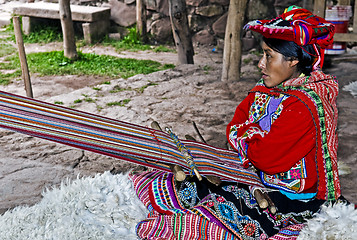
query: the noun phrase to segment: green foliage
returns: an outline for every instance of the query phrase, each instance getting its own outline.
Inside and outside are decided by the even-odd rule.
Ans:
[[[154,52],[176,52],[176,51],[175,49],[160,45],[161,46],[158,46],[152,49]]]
[[[172,68],[174,65],[162,65],[157,62],[149,60],[141,60],[120,58],[104,55],[98,55],[90,53],[84,53],[78,52],[78,60],[72,61],[65,57],[63,51],[54,51],[52,52],[32,53],[28,55],[28,63],[30,71],[39,73],[42,75],[91,75],[106,76],[118,78],[120,77],[127,78],[137,74],[146,74],[165,69]]]
[[[245,64],[248,64],[253,61],[252,60],[251,58],[247,58],[243,60],[244,65]]]
[[[24,44],[25,43],[46,43],[58,41],[63,41],[61,26],[58,22],[59,21],[51,21],[47,20],[45,24],[35,24],[30,34],[26,35],[24,34],[22,35]],[[10,39],[14,42],[16,41],[14,33],[14,28],[13,23],[11,18],[11,23],[6,28],[5,33],[11,34]]]
[[[137,92],[142,93],[143,93],[146,88],[150,86],[154,86],[159,84],[155,83],[149,82],[149,83],[139,88],[135,89]]]
[[[63,51],[52,51],[54,52],[31,53],[26,55],[30,73],[38,73],[43,76],[48,75],[89,75],[104,76],[114,78],[127,78],[137,74],[147,74],[157,71],[176,67],[172,64],[161,64],[157,62],[149,60],[141,60],[117,58],[112,56],[89,54],[78,52],[78,59],[74,61],[64,57]],[[14,28],[12,21],[11,24],[2,29],[0,33],[0,57],[2,58],[0,62],[0,84],[3,85],[7,84],[13,80],[21,78],[21,68],[17,50],[14,44],[10,44],[9,42],[15,43]],[[142,50],[151,50],[154,52],[164,52],[173,51],[172,49],[162,46],[154,47],[149,45],[143,44],[136,32],[136,27],[129,28],[129,33],[122,41],[118,41],[107,39],[101,44],[106,45],[111,45],[118,49],[124,49],[133,51]],[[23,35],[24,43],[47,43],[55,41],[63,41],[61,29],[56,23],[51,23],[47,24],[41,24],[36,26],[33,32],[28,35]],[[110,84],[110,80],[102,83],[105,84]],[[144,90],[137,89],[139,92]]]
[[[118,85],[114,86],[112,90],[111,89],[110,93],[115,93],[125,91],[135,91],[139,93],[143,93],[146,88],[150,86],[154,86],[159,84],[156,83],[150,82],[149,83],[141,87],[132,89],[132,88],[128,87],[130,88],[122,88]]]
[[[133,90],[130,88],[122,88],[118,85],[116,85],[116,87],[115,85],[111,91],[110,89],[110,93],[115,93],[119,92]]]
[[[109,106],[119,106],[123,107],[131,101],[131,99],[124,99],[124,100],[112,102],[107,103],[106,105]]]
[[[104,45],[108,45],[113,47],[118,51],[141,51],[150,50],[154,52],[176,52],[176,50],[172,48],[165,46],[159,45],[161,46],[154,46],[146,44],[144,44],[141,40],[140,36],[137,34],[136,27],[132,27],[127,29],[128,33],[122,40],[118,41],[119,40],[109,39],[108,37],[104,38],[103,42],[101,43]]]
[[[17,52],[16,48],[14,47],[10,44],[5,43],[1,43],[0,46],[0,57],[8,56],[9,55],[13,54]]]
[[[24,43],[47,43],[59,41],[63,41],[62,32],[57,30],[59,29],[58,28],[54,26],[47,26],[35,25],[35,27],[33,31],[28,35],[23,35],[23,39]]]
[[[150,45],[142,44],[143,43],[136,44],[130,43],[130,41],[129,40],[125,41],[122,40],[120,41],[112,39],[110,39],[106,37],[103,41],[102,44],[105,46],[110,46],[114,47],[117,51],[125,51],[123,50],[130,51],[134,51],[132,52],[140,51],[151,50],[151,46]]]
[[[133,45],[137,45],[142,44],[140,37],[137,33],[136,28],[137,27],[131,27],[133,28],[129,28],[128,31],[129,33],[123,38],[122,42],[124,42],[126,44]]]

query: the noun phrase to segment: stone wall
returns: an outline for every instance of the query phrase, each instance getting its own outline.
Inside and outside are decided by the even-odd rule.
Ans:
[[[201,45],[217,46],[221,45],[224,38],[229,4],[229,0],[186,0],[186,4],[189,24],[191,31],[194,46]],[[150,35],[151,43],[173,43],[173,39],[170,22],[168,0],[144,0],[147,10],[147,30]],[[112,33],[122,32],[123,28],[134,26],[136,22],[136,0],[71,0],[71,4],[99,6],[111,7]],[[250,0],[248,6],[246,21],[253,19],[260,19],[275,17],[274,0]],[[53,2],[58,2],[58,0],[46,0]]]

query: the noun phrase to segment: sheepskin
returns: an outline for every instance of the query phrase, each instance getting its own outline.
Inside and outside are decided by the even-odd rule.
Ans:
[[[336,204],[327,206],[323,206],[320,212],[314,215],[314,217],[308,221],[300,233],[298,240],[339,240],[357,240],[357,211],[353,204],[347,205],[343,203],[338,203]]]
[[[123,239],[127,240],[136,239],[136,224],[147,217],[148,211],[137,197],[131,182],[126,174],[112,175],[109,171],[92,177],[77,178],[74,182],[69,180],[62,182],[60,187],[45,191],[42,200],[34,206],[20,206],[6,212],[0,218],[0,240],[42,240],[46,239],[61,240],[76,240],[83,239],[104,240]],[[316,214],[313,219],[309,220],[297,240],[357,240],[357,212],[353,205],[335,204],[336,205],[323,207],[320,213]]]
[[[42,200],[37,204],[31,207],[25,206],[17,207],[0,217],[0,240],[22,240],[29,239],[33,240],[54,239],[66,240],[89,239],[111,240],[116,239],[137,239],[135,228],[137,223],[146,218],[148,211],[137,197],[132,184],[127,175],[112,175],[109,171],[94,177],[78,178],[72,182],[68,180],[62,183],[60,187],[44,192]]]
[[[343,88],[344,91],[348,91],[355,97],[357,97],[357,81],[353,82],[352,82],[345,86]]]

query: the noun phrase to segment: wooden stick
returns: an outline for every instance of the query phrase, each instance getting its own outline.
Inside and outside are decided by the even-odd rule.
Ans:
[[[253,194],[260,208],[265,209],[269,206],[268,202],[265,198],[264,194],[261,189],[256,188],[253,190]]]
[[[30,78],[27,61],[24,46],[20,23],[19,18],[18,16],[14,16],[13,19],[14,29],[16,41],[19,53],[19,57],[21,66],[22,73],[22,77],[24,81],[25,89],[27,97],[29,97],[33,98],[33,94],[32,89]]]
[[[193,120],[193,125],[196,132],[203,143],[207,144],[207,143],[201,134],[195,122]]]
[[[174,175],[176,180],[180,182],[184,181],[186,179],[186,175],[180,166],[176,165],[171,165],[170,168]]]
[[[193,170],[195,174],[199,181],[203,180],[202,179],[202,177],[198,171],[197,168],[194,168]],[[192,155],[191,157],[190,154],[187,152],[183,152],[183,155],[186,160],[188,159],[192,159]]]
[[[217,186],[219,186],[222,182],[220,178],[212,175],[207,175],[206,178],[208,181]]]
[[[264,193],[264,196],[268,203],[269,211],[274,215],[276,214],[277,210],[274,203],[273,202],[270,198],[267,193]]]
[[[151,128],[162,131],[162,129],[159,124],[158,122],[154,121],[151,123]]]

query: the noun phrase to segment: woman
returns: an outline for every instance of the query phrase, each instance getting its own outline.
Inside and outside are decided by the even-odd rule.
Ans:
[[[244,166],[255,168],[266,187],[267,199],[276,205],[276,212],[269,208],[261,209],[253,195],[254,189],[248,185],[226,182],[217,186],[206,180],[198,181],[194,176],[182,182],[175,182],[172,174],[153,171],[140,176],[132,177],[140,199],[144,202],[150,211],[148,219],[138,224],[137,230],[139,237],[150,239],[266,239],[284,229],[289,231],[281,231],[280,236],[284,235],[297,236],[302,223],[319,210],[320,206],[328,201],[335,201],[341,196],[337,170],[337,141],[335,132],[337,119],[336,97],[338,92],[338,85],[332,77],[321,72],[319,68],[323,61],[323,48],[331,43],[335,28],[323,19],[313,15],[306,10],[292,6],[279,17],[270,21],[252,21],[245,27],[263,34],[263,55],[258,65],[262,72],[262,78],[237,108],[233,120],[227,125],[227,136],[232,147],[237,150]]]

